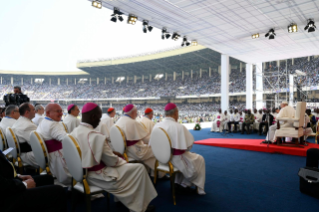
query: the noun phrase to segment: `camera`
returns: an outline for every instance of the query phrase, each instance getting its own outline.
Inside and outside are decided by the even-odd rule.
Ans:
[[[23,103],[31,101],[30,100],[27,95],[21,94],[23,93],[17,94],[9,93],[11,94],[8,94],[4,95],[3,99],[5,103],[6,108],[9,105],[15,105],[19,106]]]

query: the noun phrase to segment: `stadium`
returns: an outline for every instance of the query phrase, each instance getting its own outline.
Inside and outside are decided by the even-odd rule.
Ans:
[[[319,19],[318,11],[319,3],[313,0],[288,1],[253,0],[207,1],[175,0],[151,1],[147,0],[82,0],[80,4],[74,0],[65,3],[60,0],[42,7],[35,2],[29,4],[21,2],[17,13],[24,8],[40,7],[33,9],[34,17],[25,13],[25,23],[30,23],[29,32],[22,23],[22,16],[15,21],[16,29],[4,34],[0,42],[4,48],[0,52],[0,77],[1,111],[0,133],[2,141],[1,149],[19,174],[12,179],[24,183],[23,191],[7,187],[12,193],[2,197],[9,202],[3,211],[13,211],[21,206],[12,204],[11,200],[17,197],[23,202],[27,199],[17,195],[30,195],[32,205],[40,201],[27,192],[29,185],[22,176],[34,176],[35,184],[39,173],[54,178],[52,194],[62,187],[56,205],[51,211],[202,211],[313,211],[319,207],[318,172],[319,148],[317,139],[319,135],[319,36],[315,24]],[[6,99],[9,95],[15,96],[17,87],[30,99],[29,103],[8,103]],[[156,148],[164,150],[162,140],[169,144],[169,158],[165,165],[156,154]],[[78,154],[81,173],[80,181],[76,180],[73,154]],[[123,175],[121,160],[135,168]],[[155,161],[134,155],[142,154],[147,148]],[[10,31],[10,26],[0,16],[0,26]],[[13,124],[3,127],[4,119],[16,119]],[[62,179],[61,170],[66,170],[68,183]],[[67,120],[74,113],[74,125],[68,125]],[[93,139],[99,138],[109,145],[101,145]],[[147,118],[152,124],[150,129],[142,120]],[[60,12],[62,17],[54,19],[52,13]],[[164,177],[157,172],[166,165]],[[18,126],[19,120],[28,118],[31,123],[24,122]],[[184,126],[172,134],[171,129],[177,129],[177,124]],[[50,163],[64,163],[63,168],[55,166]],[[110,126],[102,120],[110,116]],[[4,10],[17,7],[8,3]],[[41,181],[31,189],[40,189]],[[29,204],[25,209],[37,211]],[[48,196],[43,203],[50,205]],[[22,128],[30,124],[34,126],[29,129]],[[7,13],[6,20],[14,16]],[[41,116],[42,122],[34,121]],[[42,191],[43,197],[50,192]],[[174,124],[166,120],[175,119]],[[86,195],[85,202],[80,194]],[[100,178],[92,177],[94,172]],[[17,119],[15,112],[21,113]],[[61,112],[61,116],[51,115]]]

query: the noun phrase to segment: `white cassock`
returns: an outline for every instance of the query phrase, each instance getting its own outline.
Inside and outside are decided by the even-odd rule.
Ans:
[[[34,119],[33,117],[32,122],[38,126],[40,123],[44,118],[45,117],[41,115],[37,113],[36,112]]]
[[[103,118],[102,116],[100,123],[101,123],[105,124],[108,130],[110,130],[113,125],[114,125],[114,121],[113,118],[111,118],[107,113]]]
[[[214,122],[213,120],[211,131],[217,132],[221,132],[223,127],[224,114],[218,113],[213,116],[215,116],[214,118]]]
[[[99,187],[111,193],[129,209],[136,212],[144,212],[147,208],[148,204],[158,195],[149,177],[144,165],[136,163],[128,163],[124,160],[113,154],[112,150],[109,146],[105,136],[94,130],[92,126],[86,123],[82,123],[70,134],[78,140],[82,155],[82,168],[88,168],[88,183]]]
[[[23,116],[20,116],[18,120],[13,124],[12,129],[18,138],[19,140],[20,146],[20,150],[23,148],[22,145],[27,146],[31,149],[30,142],[30,133],[38,128],[37,127],[30,119],[29,119]],[[28,152],[21,153],[21,160],[26,163],[32,166],[38,166],[38,165],[35,158],[33,153],[32,150]]]
[[[153,128],[155,124],[153,121],[148,118],[149,117],[144,116],[141,121],[141,122],[146,129],[146,130],[148,134],[148,135],[143,139],[144,143],[148,144],[149,142],[150,136]]]
[[[255,118],[254,129],[259,130],[259,124],[261,123],[263,114],[257,113],[255,116]]]
[[[49,166],[50,169],[52,173],[57,179],[59,182],[65,185],[70,185],[71,183],[71,176],[69,172],[66,164],[63,155],[62,143],[61,142],[63,139],[67,134],[62,125],[57,121],[55,121],[47,117],[45,117],[45,118],[39,125],[36,131],[42,136],[46,144],[49,154],[50,161]]]
[[[201,194],[205,194],[204,190],[205,182],[205,162],[204,158],[200,155],[189,151],[191,149],[194,142],[194,139],[191,133],[187,130],[185,126],[178,123],[174,119],[170,117],[166,117],[163,122],[159,123],[154,126],[154,129],[160,127],[164,129],[168,134],[170,138],[173,150],[173,155],[171,160],[172,164],[182,173],[177,173],[175,183],[183,185],[190,186],[193,184],[198,187]]]
[[[144,139],[148,136],[147,132],[142,124],[126,115],[123,115],[116,123],[116,125],[121,128],[121,129],[124,133],[126,138],[127,147],[127,151],[128,157],[132,158],[136,160],[141,161],[151,169],[154,170],[154,166],[156,161],[155,157],[151,149],[151,147],[144,143]]]
[[[17,120],[11,117],[6,116],[4,117],[3,117],[0,123],[0,126],[4,134],[5,132],[6,134],[6,128],[8,127],[12,127],[13,125]]]
[[[110,129],[108,129],[107,125],[104,123],[100,122],[99,124],[94,130],[99,132],[105,136],[106,136],[106,141],[107,139],[108,143],[112,150],[114,150],[114,149],[111,142],[110,137]]]
[[[68,132],[71,133],[78,125],[79,127],[80,121],[77,117],[76,117],[70,114],[68,114],[63,120],[63,122],[67,127]]]
[[[224,115],[223,125],[223,129],[226,129],[224,130],[228,129],[228,123],[230,119],[230,115],[226,114],[228,115]]]

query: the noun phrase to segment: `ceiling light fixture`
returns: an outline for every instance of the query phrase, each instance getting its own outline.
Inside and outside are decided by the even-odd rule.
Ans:
[[[190,44],[191,43],[187,41],[187,37],[185,35],[183,38],[183,41],[181,45],[183,48],[184,45],[189,46]]]
[[[113,13],[111,16],[112,16],[111,21],[113,22],[117,22],[117,19],[122,22],[123,21],[123,17],[120,15],[123,15],[122,11],[121,13],[120,10],[118,8],[114,8]]]
[[[94,0],[96,1],[92,1],[92,6],[97,8],[100,9],[102,8],[102,2],[99,0]]]
[[[271,39],[275,39],[276,34],[275,33],[274,29],[270,29],[268,33],[265,34],[265,37],[269,37],[269,41]]]
[[[162,35],[161,36],[164,41],[165,37],[167,39],[169,39],[171,35],[170,35],[169,31],[168,33],[166,28],[163,28],[162,31]]]
[[[298,32],[298,29],[297,24],[293,23],[291,23],[288,27],[288,33],[293,33]]]
[[[130,24],[135,25],[137,21],[138,18],[134,15],[132,15],[130,14],[128,18],[127,23]]]
[[[253,34],[252,36],[252,40],[253,39],[259,38],[259,33],[255,34]]]
[[[313,32],[314,32],[316,28],[315,24],[313,20],[309,19],[307,24],[305,28],[304,29],[304,30],[308,30],[308,33]]]
[[[176,41],[179,39],[180,35],[179,34],[175,32],[174,34],[173,32],[172,39]]]
[[[143,20],[143,32],[146,33],[147,33],[147,31],[151,32],[153,28],[153,27],[148,25],[148,21],[147,20]]]

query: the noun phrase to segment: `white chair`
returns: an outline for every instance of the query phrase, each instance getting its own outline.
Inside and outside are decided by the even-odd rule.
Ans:
[[[44,170],[43,172],[41,171],[40,170],[41,174],[45,174],[52,175],[52,174],[49,167],[50,161],[48,151],[46,147],[45,143],[41,135],[35,131],[32,131],[30,134],[30,144],[36,160],[37,162],[37,163],[42,170]]]
[[[12,147],[13,149],[11,152],[11,154],[13,158],[13,164],[17,167],[19,168],[19,173],[22,174],[23,174],[23,169],[27,167],[31,167],[31,166],[25,163],[21,160],[20,153],[20,147],[18,138],[15,134],[11,127],[8,127],[6,130],[6,135],[8,146],[8,147]]]
[[[275,135],[278,138],[286,137],[290,137],[299,139],[299,138],[304,136],[304,129],[303,129],[305,121],[305,117],[306,103],[304,102],[298,102],[297,104],[294,118],[290,118],[282,117],[284,118],[277,117],[277,121],[283,121],[293,123],[292,126],[293,127],[287,127],[281,128],[276,130]],[[299,147],[298,142],[297,140],[295,145]],[[278,141],[277,144],[278,146]]]
[[[0,129],[0,140],[1,138],[0,145],[0,150],[2,151],[6,149],[7,149],[7,143],[5,135],[1,127]]]
[[[106,192],[106,191],[96,186],[89,186],[88,182],[87,181],[87,170],[82,168],[81,154],[81,150],[78,144],[78,143],[74,137],[70,135],[66,135],[68,136],[65,136],[62,142],[63,146],[64,157],[70,173],[75,181],[77,181],[72,184],[72,194],[73,192],[72,199],[72,208],[74,208],[74,191],[77,191],[85,195],[86,203],[86,207],[87,211],[91,211],[91,195],[102,193]],[[107,202],[109,202],[109,195],[107,195]]]
[[[175,186],[175,174],[180,171],[172,165],[171,161],[172,157],[172,152],[171,141],[168,134],[167,133],[164,129],[160,128],[154,128],[151,134],[150,141],[152,150],[156,159],[156,161],[154,171],[154,184],[156,184],[157,177],[158,173],[158,171],[161,171],[169,174],[170,176],[172,194],[174,205],[176,205]]]
[[[67,134],[68,132],[69,134],[67,126],[62,122],[60,122]]]
[[[115,151],[118,152],[123,155],[124,159],[128,162],[133,163],[137,162],[136,160],[127,156],[127,151],[126,140],[124,132],[121,130],[119,126],[115,125],[113,125],[110,130],[110,137],[112,145]]]

